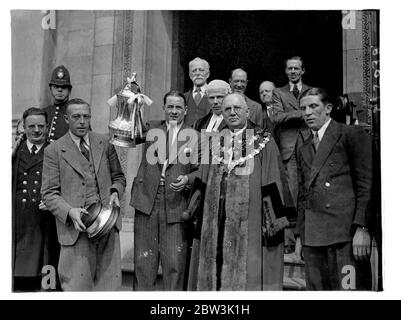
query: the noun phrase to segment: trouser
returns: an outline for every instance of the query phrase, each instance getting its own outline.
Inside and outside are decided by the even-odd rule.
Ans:
[[[298,186],[298,180],[297,165],[295,153],[294,151],[293,153],[289,159],[283,162],[285,168],[287,173],[288,184],[293,203],[295,207],[297,206]]]
[[[371,290],[371,282],[372,284],[370,260],[356,261],[353,256],[352,245],[350,241],[329,246],[317,247],[303,246],[305,265],[306,286],[307,290]]]
[[[140,291],[147,291],[156,290],[157,273],[160,261],[162,268],[162,273],[163,289],[169,291],[171,290],[178,291],[184,290],[184,281],[186,265],[187,246],[186,227],[184,223],[167,223],[167,218],[165,192],[165,185],[160,185],[157,192],[154,205],[150,215],[146,215],[137,211],[135,216],[134,231],[134,289]]]
[[[281,243],[276,246],[266,247],[262,247],[263,261],[263,291],[279,291],[283,290],[284,264],[284,243]]]
[[[115,227],[108,234],[95,241],[89,240],[86,233],[80,233],[76,243],[71,246],[61,246],[59,264],[58,268],[61,285],[63,291],[115,291],[120,289],[121,285],[121,257],[119,233]]]
[[[295,153],[294,151],[289,159],[283,162],[287,175],[287,179],[290,192],[293,202],[295,209],[297,205],[298,188],[297,165],[296,160]],[[292,229],[286,228],[285,231],[285,245],[290,248],[295,247],[295,238]],[[296,222],[296,220],[292,222]]]
[[[42,277],[40,276],[34,276],[32,277],[13,277],[13,291],[16,292],[32,292],[41,291],[41,285]]]

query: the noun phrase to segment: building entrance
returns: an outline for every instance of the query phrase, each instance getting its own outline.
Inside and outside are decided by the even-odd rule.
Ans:
[[[205,59],[210,63],[211,71],[209,79],[223,79],[227,81],[230,76],[230,71],[238,67],[245,69],[248,73],[248,84],[247,95],[258,102],[258,85],[265,80],[271,80],[278,86],[283,86],[288,81],[284,72],[284,60],[293,55],[299,55],[304,58],[306,67],[304,78],[305,83],[314,86],[318,86],[328,89],[332,95],[342,94],[343,86],[342,28],[341,23],[342,15],[341,11],[181,11],[177,13],[178,21],[178,38],[176,43],[181,73],[177,82],[181,89],[188,90],[192,85],[188,75],[188,62],[198,56]]]

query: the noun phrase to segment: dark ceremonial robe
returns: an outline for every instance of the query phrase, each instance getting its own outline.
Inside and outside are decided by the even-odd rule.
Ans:
[[[279,152],[273,138],[269,134],[270,139],[262,150],[246,163],[253,162],[253,167],[248,173],[241,175],[234,169],[229,174],[225,163],[201,165],[198,175],[199,179],[194,182],[195,188],[199,188],[203,194],[203,200],[198,208],[194,239],[192,248],[188,287],[189,290],[209,291],[214,290],[264,290],[267,267],[264,257],[266,246],[276,246],[283,241],[283,231],[286,219],[284,213],[283,171]],[[263,139],[264,132],[260,133],[261,138],[254,142],[255,150]],[[269,215],[276,217],[267,224],[265,218]],[[256,129],[252,123],[248,122],[247,129]],[[230,135],[228,130],[221,133]],[[272,226],[277,229],[272,234]]]

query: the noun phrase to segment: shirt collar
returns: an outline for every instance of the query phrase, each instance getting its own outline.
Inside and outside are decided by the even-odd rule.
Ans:
[[[172,127],[175,128],[175,132],[179,131],[181,128],[184,122],[183,120],[181,123],[176,126]],[[167,123],[166,121],[167,131],[169,131],[172,126],[171,125],[168,121]]]
[[[317,132],[320,142],[321,141],[327,128],[331,121],[331,118],[329,118],[325,123]],[[315,130],[314,132],[316,132]]]
[[[31,152],[31,148],[32,148],[34,144],[32,144],[28,139],[27,142],[27,146],[29,151]],[[35,153],[36,154],[37,154],[44,144],[43,142],[42,144],[38,145],[40,144],[36,144],[37,149]]]
[[[222,114],[218,115],[214,114],[216,113],[212,113],[212,115],[211,120],[218,119],[222,119],[223,117],[223,115]]]
[[[79,148],[80,144],[81,137],[79,137],[75,135],[69,130],[70,131],[68,131],[74,143],[75,143]],[[88,133],[83,137],[85,142],[88,145],[86,146],[90,146],[89,135]]]
[[[233,131],[230,131],[231,135],[231,137],[235,137],[241,135],[243,132],[247,127],[247,122],[244,127],[241,129],[237,131],[231,132]]]
[[[202,95],[206,94],[206,90],[207,86],[205,83],[201,88],[200,86],[201,92],[200,90],[201,95]],[[198,87],[194,86],[193,89],[193,94],[196,94],[196,88]]]
[[[302,84],[303,86],[302,80],[299,80],[296,85],[297,85],[299,91],[303,90],[302,89]],[[294,83],[290,82],[289,84],[290,86],[290,91],[293,91]]]

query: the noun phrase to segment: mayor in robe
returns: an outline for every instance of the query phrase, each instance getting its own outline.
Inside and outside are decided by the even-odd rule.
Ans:
[[[202,198],[195,214],[195,233],[192,249],[188,285],[188,290],[208,291],[263,290],[278,290],[282,289],[283,271],[283,253],[284,227],[289,224],[285,214],[284,185],[285,181],[278,147],[269,133],[257,127],[247,119],[249,109],[242,94],[234,93],[226,96],[222,103],[223,117],[228,127],[212,139],[211,148],[201,148],[206,152],[211,151],[211,156],[202,154],[202,163],[194,182],[194,189],[201,190]],[[211,159],[211,163],[204,163],[206,159]]]

